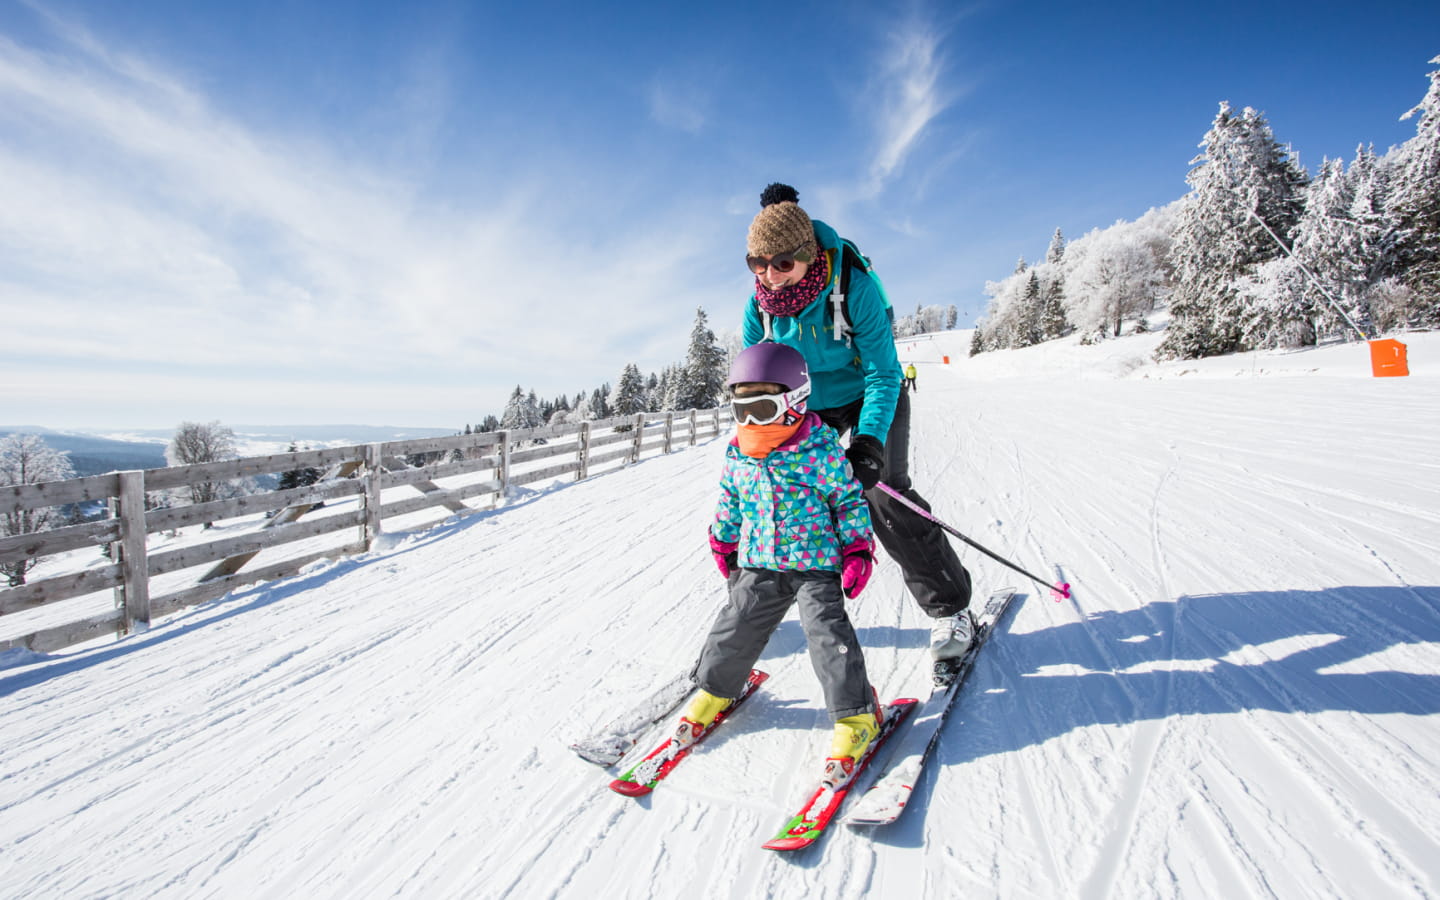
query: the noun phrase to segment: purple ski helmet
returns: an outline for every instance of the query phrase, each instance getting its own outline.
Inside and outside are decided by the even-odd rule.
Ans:
[[[782,385],[786,392],[796,392],[803,386],[809,390],[808,366],[804,357],[799,351],[787,345],[773,342],[762,342],[744,349],[733,359],[725,386],[731,388],[740,383],[755,382],[766,382]]]

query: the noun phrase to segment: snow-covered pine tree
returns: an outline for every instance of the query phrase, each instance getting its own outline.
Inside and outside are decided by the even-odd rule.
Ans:
[[[978,324],[973,332],[969,350],[969,356],[973,357],[986,351],[985,330],[983,324]]]
[[[320,481],[324,474],[319,468],[311,466],[285,471],[278,478],[277,488],[281,490],[290,489],[312,485]],[[286,452],[293,453],[299,452],[296,442],[291,442]]]
[[[986,350],[1000,349],[1021,346],[1018,341],[1023,327],[1023,296],[1029,280],[1025,270],[1021,269],[999,282],[987,282],[985,291],[991,298],[982,326],[984,332],[983,343]]]
[[[636,364],[632,362],[624,366],[609,402],[611,415],[620,416],[629,416],[648,411],[648,400],[645,388],[645,381]]]
[[[1262,263],[1250,274],[1240,276],[1236,282],[1240,294],[1251,313],[1243,323],[1244,341],[1248,346],[1291,347],[1315,345],[1318,335],[1344,324],[1333,304],[1345,305],[1342,298],[1353,279],[1356,262],[1349,219],[1350,187],[1340,162],[1326,159],[1305,191],[1305,209],[1295,229],[1291,253]],[[1364,285],[1357,285],[1351,293],[1356,296]]]
[[[1040,282],[1036,269],[1030,268],[1023,292],[1021,296],[1015,347],[1035,346],[1043,340],[1042,323],[1042,302]]]
[[[718,344],[713,331],[709,328],[704,310],[697,307],[695,320],[690,337],[690,342],[680,382],[676,387],[674,408],[678,410],[701,409],[711,409],[718,405],[723,395],[725,377],[728,365],[725,353]]]
[[[1367,267],[1365,278],[1367,285],[1372,286],[1396,271],[1395,247],[1397,224],[1388,211],[1389,184],[1392,167],[1389,162],[1381,162],[1371,146],[1360,145],[1345,177],[1349,184],[1349,192],[1352,198],[1349,214],[1358,232],[1362,257]]]
[[[1061,229],[1057,227],[1053,235],[1045,257],[1045,262],[1054,265],[1058,264],[1064,259],[1065,241]]]
[[[1039,272],[1040,287],[1039,304],[1039,331],[1041,341],[1051,340],[1068,334],[1070,326],[1065,309],[1065,269],[1064,264],[1066,243],[1061,230],[1057,226],[1047,250],[1044,263],[1036,267]]]
[[[651,394],[652,412],[659,412],[671,409],[670,402],[673,398],[673,392],[671,384],[672,370],[670,366],[666,366],[659,374]]]
[[[1160,358],[1193,358],[1233,352],[1245,348],[1246,298],[1237,288],[1237,280],[1254,274],[1256,267],[1285,253],[1279,242],[1288,243],[1300,215],[1305,173],[1276,140],[1264,118],[1249,106],[1235,116],[1228,103],[1222,103],[1186,181],[1192,188],[1184,200],[1171,257],[1177,283],[1170,302],[1171,322],[1156,355]]]
[[[602,419],[609,418],[612,414],[609,405],[608,399],[610,392],[610,387],[608,383],[593,390],[590,397],[589,405],[594,419]]]
[[[1373,330],[1366,296],[1372,262],[1366,258],[1366,248],[1360,228],[1352,216],[1354,184],[1345,176],[1343,162],[1325,160],[1315,181],[1306,190],[1306,208],[1296,229],[1293,251],[1297,262],[1312,275],[1304,281],[1306,305],[1314,309],[1317,333],[1358,338],[1350,322],[1367,335]]]
[[[681,364],[676,369],[670,382],[670,402],[667,407],[674,410],[681,411],[691,408],[700,408],[687,405],[683,398],[689,398],[694,396],[700,391],[693,385],[690,372],[687,366]]]
[[[544,424],[533,390],[527,395],[521,386],[517,384],[499,420],[499,430],[517,431],[537,428]]]
[[[560,394],[547,405],[548,412],[545,417],[546,423],[552,425],[562,425],[571,421],[571,402],[568,396],[564,394]]]
[[[1052,270],[1051,277],[1042,280],[1040,299],[1040,325],[1041,340],[1046,341],[1062,337],[1070,331],[1070,325],[1066,312],[1063,273],[1058,264],[1048,267]]]
[[[1425,98],[1401,118],[1417,117],[1417,134],[1400,147],[1390,201],[1390,209],[1397,225],[1396,259],[1403,282],[1415,292],[1419,307],[1412,312],[1417,324],[1440,325],[1440,68],[1429,73],[1430,86]],[[1440,55],[1429,61],[1440,66]]]
[[[571,408],[565,419],[566,423],[576,424],[592,420],[596,418],[591,408],[591,401],[587,395],[580,392],[572,402]]]

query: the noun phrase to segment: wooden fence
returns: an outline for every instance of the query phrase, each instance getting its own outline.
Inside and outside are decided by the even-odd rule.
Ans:
[[[0,515],[102,500],[111,508],[109,518],[0,539],[0,563],[36,560],[93,547],[98,556],[61,574],[46,575],[0,592],[0,633],[0,651],[20,647],[43,653],[112,633],[119,636],[148,629],[151,619],[222,596],[244,585],[292,576],[315,561],[371,551],[387,520],[447,517],[489,507],[469,505],[478,498],[493,506],[510,488],[572,476],[576,481],[639,461],[646,453],[667,453],[702,436],[717,436],[730,417],[723,409],[629,416],[577,424],[295,452],[196,465],[121,472],[48,483],[0,487]],[[322,469],[320,481],[306,487],[248,493],[228,499],[150,509],[156,496],[174,497],[195,485],[229,483],[303,469]],[[165,540],[187,526],[204,526],[205,541],[167,548]]]

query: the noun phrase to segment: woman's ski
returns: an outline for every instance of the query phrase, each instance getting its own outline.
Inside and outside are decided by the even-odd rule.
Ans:
[[[902,746],[884,774],[860,799],[844,820],[848,825],[863,826],[885,825],[894,822],[904,810],[927,761],[938,742],[941,729],[981,648],[1016,595],[1016,588],[1003,588],[992,593],[977,620],[975,632],[971,645],[952,671],[937,671],[935,689],[919,711],[904,737]]]

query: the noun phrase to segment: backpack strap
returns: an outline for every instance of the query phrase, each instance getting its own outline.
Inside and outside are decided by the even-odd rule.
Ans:
[[[841,238],[839,263],[836,267],[836,284],[831,296],[834,340],[842,340],[849,346],[853,346],[851,322],[848,312],[848,301],[849,287],[852,269],[857,267],[868,274],[871,270],[870,262],[850,240]]]
[[[835,271],[833,277],[834,287],[831,293],[830,302],[832,307],[833,339],[853,346],[851,322],[848,312],[848,294],[852,267],[858,267],[867,273],[871,272],[870,263],[848,239],[842,239],[838,264],[833,267]],[[760,313],[764,330],[764,341],[773,341],[773,316],[761,308]]]

